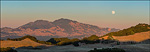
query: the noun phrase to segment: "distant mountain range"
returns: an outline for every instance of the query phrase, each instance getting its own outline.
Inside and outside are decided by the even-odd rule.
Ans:
[[[65,19],[61,18],[61,19],[56,20],[52,22],[51,22],[44,20],[37,20],[33,22],[30,22],[17,28],[13,28],[15,29],[8,27],[1,28],[1,37],[12,36],[23,36],[27,35],[38,36],[51,36],[66,37],[83,37],[90,36],[94,34],[98,36],[101,36],[107,33],[112,32],[118,31],[120,29],[110,28],[102,28],[97,26],[86,24],[71,20],[67,19]]]

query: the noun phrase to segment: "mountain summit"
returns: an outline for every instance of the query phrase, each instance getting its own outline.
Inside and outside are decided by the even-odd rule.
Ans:
[[[26,24],[14,29],[8,30],[8,28],[5,28],[1,29],[2,33],[2,37],[9,36],[23,36],[27,35],[40,36],[51,36],[66,37],[72,37],[79,36],[77,37],[89,36],[94,34],[100,36],[110,32],[118,31],[118,29],[114,29],[113,27],[113,29],[109,28],[101,28],[97,26],[86,24],[71,20],[62,18],[57,20],[56,20],[52,22],[51,22],[44,20],[37,20],[33,22],[30,22]]]
[[[51,26],[55,26],[50,22],[45,20],[36,20],[36,21],[28,23],[24,25],[19,27],[20,28],[26,29],[29,28],[34,30],[35,29],[47,29],[53,27]]]

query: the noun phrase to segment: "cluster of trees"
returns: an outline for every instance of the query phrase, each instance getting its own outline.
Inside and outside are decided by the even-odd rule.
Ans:
[[[87,51],[90,52],[125,52],[125,50],[118,48],[104,48],[100,49],[94,48],[94,50]]]
[[[13,39],[7,38],[7,40],[18,41],[24,40],[24,39],[28,38],[32,40],[37,42],[38,41],[35,37],[28,35],[24,36],[20,38],[17,38]]]
[[[78,46],[79,39],[75,38],[74,39],[62,38],[52,38],[46,42],[50,42],[55,45],[67,45],[72,44],[76,46]]]
[[[79,41],[82,43],[90,44],[99,43],[100,42],[99,37],[95,35],[91,35],[93,36],[83,38],[83,39]]]
[[[71,39],[65,38],[52,38],[50,39],[46,42],[51,42],[52,44],[56,44],[62,41],[67,41]]]
[[[29,35],[26,35],[26,36],[19,38],[12,39],[8,38],[6,39],[8,40],[15,41],[19,41],[23,40],[27,38],[31,39],[33,41],[43,44],[51,45],[51,42],[42,41],[38,40],[34,37]]]
[[[121,36],[134,35],[132,34],[143,32],[150,31],[150,25],[142,23],[139,23],[138,25],[130,27],[131,28],[124,29],[116,32],[112,32],[105,35],[104,36],[112,35],[111,36],[113,35],[114,36]],[[102,35],[102,37],[103,37],[103,36]]]
[[[75,46],[79,46],[78,41],[79,43],[79,39],[75,38],[74,39],[66,40],[67,41],[62,41],[56,44],[59,45],[66,45],[73,44]]]
[[[0,39],[0,41],[5,41],[1,39]]]
[[[68,45],[73,44],[75,46],[79,46],[78,42],[79,44],[79,42],[88,44],[99,43],[100,41],[99,42],[99,37],[95,35],[93,35],[89,37],[86,37],[80,40],[76,38],[72,39],[64,38],[52,38],[46,42],[50,42],[55,45]]]
[[[50,42],[42,41],[38,40],[37,42],[43,44],[52,45],[52,43]]]
[[[47,41],[43,41],[37,40],[35,37],[28,35],[25,36],[20,38],[17,38],[13,39],[7,38],[7,40],[18,41],[20,41],[26,39],[27,38],[31,39],[31,40],[42,44],[55,45],[68,45],[73,44],[75,46],[79,46],[78,42],[79,44],[79,42],[88,44],[99,43],[99,37],[95,35],[89,36],[91,37],[86,37],[80,40],[76,38],[72,39],[64,38],[51,38],[51,39]]]
[[[0,48],[0,52],[17,52],[17,51],[9,47],[5,48]]]
[[[51,42],[53,45],[60,45],[60,46],[64,45],[68,45],[73,44],[75,46],[79,46],[79,42],[82,43],[89,44],[100,43],[107,44],[116,42],[116,45],[121,45],[119,44],[121,43],[116,40],[112,38],[114,37],[111,36],[107,38],[109,39],[105,40],[99,39],[99,37],[95,35],[91,35],[93,36],[82,38],[84,39],[80,39],[80,40],[76,38],[72,39],[64,38],[52,38],[47,41],[47,42]]]

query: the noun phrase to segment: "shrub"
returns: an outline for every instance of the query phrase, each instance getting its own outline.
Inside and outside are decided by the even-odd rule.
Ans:
[[[56,44],[62,41],[67,41],[71,39],[65,38],[51,38],[51,39],[46,42],[51,42],[52,44]]]
[[[96,48],[93,50],[87,51],[90,52],[125,52],[125,50],[118,48],[108,48],[96,49]]]
[[[117,42],[114,40],[104,40],[102,41],[101,42],[101,43],[106,44]]]
[[[79,42],[79,39],[75,38],[74,39],[62,38],[52,38],[50,39],[46,42],[50,42],[55,45],[69,45],[74,43],[75,42]]]
[[[10,38],[7,38],[7,40],[10,40]]]
[[[117,45],[120,45],[120,42],[117,42]]]
[[[79,39],[75,38],[74,39],[70,39],[65,41],[61,41],[56,44],[58,45],[68,45],[72,44],[76,42],[79,42]]]
[[[79,42],[74,42],[73,45],[75,46],[79,46]]]

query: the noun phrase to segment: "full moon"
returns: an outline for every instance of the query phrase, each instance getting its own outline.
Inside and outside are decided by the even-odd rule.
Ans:
[[[115,11],[112,11],[112,14],[115,14]]]

